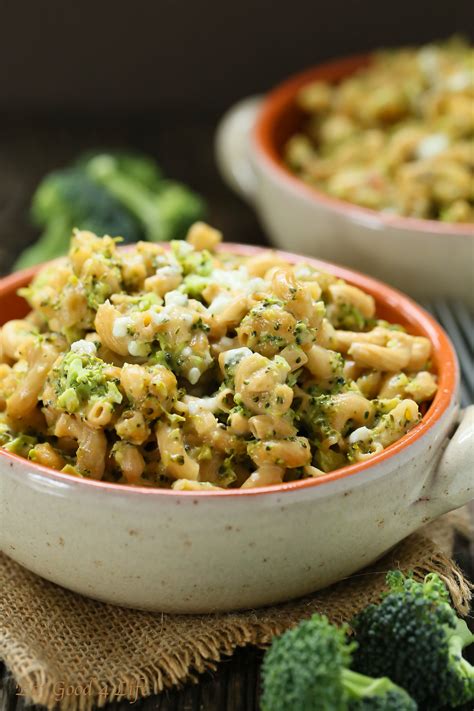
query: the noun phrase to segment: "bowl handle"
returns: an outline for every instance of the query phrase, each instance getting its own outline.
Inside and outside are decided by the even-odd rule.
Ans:
[[[250,142],[252,130],[263,99],[257,95],[244,99],[233,106],[225,113],[218,126],[215,139],[215,154],[217,163],[222,176],[228,185],[244,199],[249,202],[253,202],[255,196],[256,182],[256,177],[252,166],[250,154]]]
[[[441,457],[437,467],[425,486],[421,501],[425,501],[430,515],[436,516],[459,507],[474,499],[474,404],[461,411],[458,425]]]

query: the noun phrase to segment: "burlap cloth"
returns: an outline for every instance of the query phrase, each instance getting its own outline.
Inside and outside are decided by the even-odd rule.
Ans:
[[[384,587],[384,577],[387,570],[397,568],[422,576],[429,571],[437,571],[448,585],[455,607],[463,614],[467,614],[472,588],[450,557],[455,529],[469,535],[470,520],[467,513],[456,513],[444,517],[405,540],[375,565],[325,590],[299,600],[258,610],[226,614],[186,616],[156,614],[119,608],[87,599],[41,579],[25,570],[5,556],[0,556],[0,655],[24,695],[33,702],[67,711],[87,711],[93,706],[102,706],[109,701],[147,696],[168,687],[195,679],[200,672],[214,668],[223,655],[229,655],[238,645],[266,645],[274,635],[283,631],[314,612],[324,613],[337,624],[346,621],[370,602],[377,600]]]

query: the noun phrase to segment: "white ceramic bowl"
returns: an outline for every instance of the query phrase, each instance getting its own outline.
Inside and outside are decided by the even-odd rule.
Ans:
[[[368,462],[354,464],[321,477],[264,488],[210,492],[182,492],[109,484],[59,473],[0,450],[0,549],[23,566],[54,582],[91,597],[126,606],[171,612],[192,613],[255,607],[300,596],[338,581],[374,561],[422,524],[473,499],[474,424],[472,407],[464,413],[459,425],[457,358],[446,335],[431,317],[407,297],[370,278],[339,267],[309,260],[371,293],[376,299],[379,316],[404,324],[410,331],[427,336],[433,343],[433,361],[439,375],[439,389],[423,420],[412,431]],[[28,307],[14,292],[29,282],[35,270],[29,270],[0,281],[1,320],[25,316]],[[224,249],[250,254],[259,249],[228,244]],[[282,253],[291,262],[302,261],[300,256]]]
[[[361,207],[332,197],[306,184],[288,170],[281,159],[281,148],[299,124],[300,116],[295,104],[295,96],[302,86],[316,79],[338,81],[370,62],[370,56],[357,56],[325,64],[292,77],[263,98],[255,97],[240,102],[224,116],[216,134],[216,157],[223,177],[240,195],[253,204],[263,226],[276,246],[344,264],[371,274],[419,298],[446,297],[458,298],[474,306],[474,225],[458,224],[390,215]]]

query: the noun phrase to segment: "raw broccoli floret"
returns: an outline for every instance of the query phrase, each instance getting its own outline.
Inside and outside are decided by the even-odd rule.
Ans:
[[[91,161],[100,156],[108,156],[113,158],[117,171],[131,179],[139,185],[152,191],[160,191],[164,178],[162,171],[155,160],[141,153],[127,150],[114,150],[110,151],[96,150],[83,153],[76,162],[77,166],[87,171]]]
[[[50,173],[42,180],[33,197],[31,214],[34,224],[44,230],[37,242],[23,252],[13,268],[18,269],[25,268],[34,264],[53,259],[67,252],[73,228],[87,229],[97,233],[123,237],[127,241],[136,241],[144,237],[137,221],[121,203],[102,186],[96,183],[80,168],[74,167]]]
[[[124,163],[123,158],[112,153],[101,153],[93,156],[82,164],[89,176],[99,184],[103,186],[125,206],[135,217],[143,229],[147,239],[156,242],[184,238],[189,227],[195,222],[203,218],[205,214],[204,203],[200,197],[184,185],[171,181],[161,181],[154,186],[143,181],[137,180]]]
[[[358,701],[352,701],[349,707],[350,711],[409,711],[417,709],[417,706],[413,699],[401,689],[398,686],[396,690],[391,689],[382,695],[377,695],[364,698]]]
[[[387,577],[389,592],[379,605],[371,605],[359,614],[352,623],[359,644],[354,655],[354,668],[360,672],[387,676],[407,690],[423,709],[435,710],[445,706],[455,707],[474,700],[474,669],[462,656],[462,650],[474,641],[474,637],[463,620],[458,618],[449,603],[449,597],[446,587],[436,574],[429,574],[422,583],[405,577],[399,572],[391,572]]]
[[[145,239],[160,241],[184,238],[191,224],[203,218],[206,209],[201,198],[184,185],[164,179],[161,171],[154,160],[141,154],[119,151],[104,152],[89,152],[81,156],[72,167],[51,173],[44,178],[37,189],[32,201],[32,218],[35,225],[43,229],[43,233],[34,245],[25,250],[15,265],[16,269],[22,268],[58,257],[67,252],[71,234],[74,228],[86,229],[101,235],[119,236],[129,243]]]
[[[263,692],[261,702],[262,711],[286,711],[293,709],[300,711],[402,711],[416,711],[417,706],[404,690],[399,688],[387,678],[374,679],[350,670],[351,659],[355,644],[348,642],[345,627],[338,628],[330,623],[326,617],[318,615],[312,617],[275,639],[265,656],[262,668],[263,682]]]

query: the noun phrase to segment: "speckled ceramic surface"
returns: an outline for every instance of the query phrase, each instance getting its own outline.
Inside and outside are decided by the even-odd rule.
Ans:
[[[439,390],[423,421],[396,443],[366,462],[348,466],[321,477],[259,489],[188,492],[135,488],[81,479],[44,468],[5,452],[0,452],[0,549],[24,566],[46,578],[85,595],[123,605],[164,611],[189,613],[254,607],[299,596],[335,582],[374,561],[417,527],[474,497],[474,407],[465,411],[458,426],[458,369],[452,346],[441,328],[408,298],[369,278],[334,266],[332,271],[376,296],[380,316],[401,322],[414,332],[428,336],[433,341],[433,360],[439,374]],[[30,271],[0,281],[0,301],[2,320],[23,315],[26,306],[13,293],[31,277]],[[230,245],[225,248],[247,253],[257,249]],[[296,255],[286,255],[290,261],[299,261]]]

